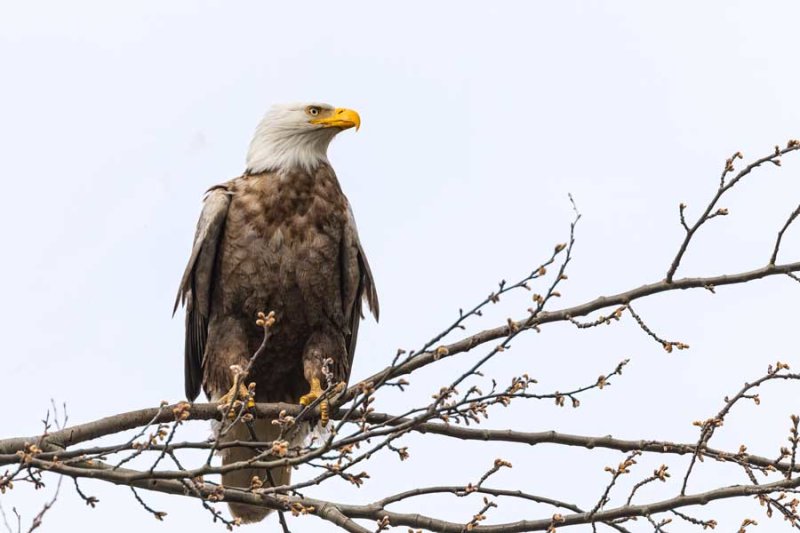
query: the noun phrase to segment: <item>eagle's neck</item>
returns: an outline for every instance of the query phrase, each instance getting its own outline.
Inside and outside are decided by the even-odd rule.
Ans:
[[[247,173],[253,174],[268,171],[275,171],[283,173],[299,170],[311,172],[322,164],[328,164],[327,151],[329,145],[336,133],[332,127],[315,131],[295,131],[272,127],[274,128],[259,128],[251,142],[247,157]]]

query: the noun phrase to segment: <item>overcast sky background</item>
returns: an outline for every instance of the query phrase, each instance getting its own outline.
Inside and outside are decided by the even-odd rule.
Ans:
[[[796,2],[718,0],[705,2],[405,2],[401,4],[306,2],[0,2],[0,177],[3,181],[0,335],[2,339],[2,437],[35,434],[51,398],[67,404],[74,423],[183,397],[183,320],[169,316],[205,188],[240,174],[252,131],[266,108],[274,102],[321,100],[360,111],[362,131],[344,133],[331,145],[330,158],[351,201],[379,288],[382,320],[362,326],[353,377],[357,380],[388,364],[397,347],[417,347],[504,278],[514,280],[544,259],[566,236],[572,211],[566,194],[572,193],[583,215],[573,264],[559,304],[570,305],[662,278],[682,237],[676,206],[686,201],[692,219],[714,192],[724,160],[738,149],[753,159],[800,135],[800,73],[796,64],[800,7]],[[586,385],[630,356],[628,371],[605,391],[588,393],[577,411],[533,402],[498,412],[485,426],[649,439],[697,440],[692,421],[714,415],[727,395],[780,359],[800,367],[797,284],[784,276],[710,293],[701,290],[651,298],[636,308],[660,335],[691,344],[691,350],[668,355],[630,321],[591,332],[558,325],[524,337],[487,369],[502,380],[529,371],[544,392]],[[514,463],[491,483],[594,506],[608,478],[602,467],[620,462],[621,453],[503,446],[409,437],[411,460],[400,465],[395,456],[375,459],[367,485],[358,491],[336,481],[305,494],[342,501],[368,502],[392,492],[424,485],[474,483],[498,456]],[[800,167],[795,156],[751,176],[723,203],[732,213],[704,228],[678,275],[706,275],[754,269],[767,263],[777,229],[800,200]],[[195,500],[142,493],[152,507],[170,513],[162,525],[140,508],[125,488],[83,482],[83,489],[101,500],[96,510],[85,507],[68,484],[40,531],[118,531],[221,531]],[[761,390],[762,406],[740,405],[714,440],[716,446],[776,457],[788,433],[790,413],[800,412],[796,386],[782,383]],[[393,412],[434,392],[452,372],[484,353],[478,351],[414,377],[408,394],[387,394],[378,407]],[[733,531],[745,516],[767,522],[755,501],[690,510]],[[454,505],[418,500],[398,508],[466,522],[480,507],[479,498]],[[552,516],[551,509],[504,501],[489,514],[489,523]],[[705,463],[708,474],[694,479],[690,492],[748,481],[742,472]],[[510,298],[472,328],[483,329],[523,315],[530,301]],[[1,498],[5,509],[15,506],[30,520],[46,496],[23,488]],[[669,485],[642,491],[639,502],[678,493],[686,459],[672,457]],[[781,256],[786,262],[800,258],[800,227],[787,235]],[[332,531],[331,526],[311,517],[291,521],[293,532]],[[626,483],[643,478],[662,460],[645,460]],[[276,530],[275,516],[252,530]],[[208,427],[199,423],[186,435],[205,436]],[[775,517],[768,529],[785,526]]]

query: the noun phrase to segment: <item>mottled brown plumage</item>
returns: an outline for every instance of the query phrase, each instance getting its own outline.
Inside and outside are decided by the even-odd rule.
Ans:
[[[347,381],[349,374],[361,312],[361,298],[364,294],[377,317],[378,305],[371,274],[360,243],[348,203],[330,166],[322,163],[313,173],[295,169],[284,176],[268,172],[240,177],[210,189],[201,218],[201,224],[207,221],[211,238],[203,240],[196,262],[188,268],[183,290],[193,296],[187,307],[186,394],[190,400],[198,395],[201,383],[207,395],[212,398],[224,394],[232,384],[231,364],[245,365],[262,341],[263,331],[255,322],[258,311],[275,311],[277,318],[265,353],[257,360],[250,377],[256,384],[256,400],[266,402],[296,402],[309,389],[303,370],[303,352],[314,352],[315,345],[325,346],[324,355],[334,360],[336,380]],[[322,368],[312,365],[309,371],[318,374]]]
[[[362,310],[362,298],[366,300],[377,320],[378,304],[373,278],[359,240],[352,212],[332,168],[325,159],[308,168],[298,167],[250,172],[207,191],[190,259],[182,280],[178,298],[186,302],[185,386],[188,399],[196,399],[201,387],[210,398],[217,400],[232,387],[231,364],[244,366],[263,340],[263,329],[256,324],[257,313],[274,311],[277,319],[271,330],[266,350],[256,361],[246,381],[254,383],[257,402],[298,402],[314,377],[325,383],[322,367],[324,358],[333,359],[334,380],[348,382]],[[223,485],[248,486],[252,475],[264,476],[264,471],[246,470],[223,476]],[[233,513],[247,521],[260,520],[267,511],[246,506],[232,506]],[[225,464],[252,457],[252,450],[232,448],[222,456]],[[277,437],[275,426],[265,420],[256,426],[259,441]],[[288,484],[290,470],[271,471],[276,485]],[[250,438],[241,428],[235,428],[230,438]]]

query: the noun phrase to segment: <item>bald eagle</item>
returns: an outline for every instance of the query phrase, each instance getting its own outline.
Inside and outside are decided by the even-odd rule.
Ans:
[[[221,401],[233,386],[232,365],[244,367],[263,341],[264,330],[256,323],[259,312],[274,311],[276,318],[265,350],[255,362],[246,381],[255,383],[255,401],[309,403],[320,396],[326,382],[322,362],[330,358],[335,382],[347,382],[350,374],[364,299],[377,321],[379,310],[377,295],[369,264],[359,239],[353,213],[326,155],[329,144],[340,131],[360,126],[360,116],[353,110],[315,103],[273,106],[259,124],[251,142],[243,175],[207,190],[187,267],[181,281],[175,308],[183,301],[185,308],[185,393],[192,402],[202,389],[212,401]],[[266,485],[282,486],[290,483],[290,468],[277,468],[268,473],[257,469],[233,471],[222,476],[223,486],[249,488],[255,475]],[[231,503],[231,513],[245,522],[261,521],[269,511],[257,507]],[[278,427],[269,420],[255,420],[257,441],[273,441],[278,435]],[[252,458],[255,452],[247,448],[226,448],[222,453],[223,465]],[[224,440],[251,439],[250,431],[239,422],[226,435]]]

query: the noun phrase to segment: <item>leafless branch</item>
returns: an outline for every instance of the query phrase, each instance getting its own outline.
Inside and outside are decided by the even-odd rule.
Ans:
[[[799,282],[800,261],[776,264],[783,234],[800,215],[798,206],[779,231],[769,263],[752,270],[705,277],[674,277],[697,231],[710,220],[728,214],[718,204],[724,195],[765,162],[779,164],[781,157],[800,149],[800,141],[790,143],[734,172],[738,153],[726,161],[716,192],[694,223],[687,222],[687,207],[681,203],[679,214],[684,236],[664,279],[558,309],[576,245],[577,207],[566,238],[516,281],[502,281],[484,298],[465,309],[413,351],[399,350],[382,370],[342,391],[329,386],[324,396],[330,402],[333,427],[314,442],[293,442],[293,430],[319,416],[320,400],[308,406],[281,403],[248,405],[254,390],[245,386],[253,363],[263,357],[275,314],[260,314],[258,323],[264,330],[263,343],[236,374],[237,383],[247,390],[247,398],[234,396],[221,413],[217,404],[184,402],[112,415],[95,421],[67,426],[67,418],[52,401],[40,435],[0,439],[0,492],[5,493],[26,484],[40,489],[51,474],[72,479],[77,493],[90,508],[100,500],[81,491],[79,480],[90,479],[128,487],[138,504],[160,521],[167,513],[151,508],[144,490],[186,497],[198,501],[211,520],[230,530],[240,525],[217,508],[218,502],[232,502],[274,509],[282,532],[289,533],[289,521],[314,516],[339,529],[358,533],[396,528],[447,532],[508,533],[519,531],[552,531],[571,526],[608,528],[625,533],[637,517],[644,517],[654,531],[663,531],[673,521],[683,527],[714,528],[717,520],[696,518],[685,508],[733,498],[757,498],[769,516],[776,510],[792,527],[800,528],[797,512],[800,466],[797,462],[799,417],[792,415],[788,442],[776,459],[751,453],[743,446],[737,450],[710,448],[710,441],[736,405],[744,401],[761,402],[755,389],[773,383],[796,383],[800,378],[783,362],[769,367],[766,374],[742,386],[711,418],[694,422],[700,433],[695,442],[683,443],[643,438],[626,440],[605,436],[576,435],[553,431],[526,432],[485,426],[496,411],[513,405],[579,408],[586,401],[600,401],[609,385],[622,379],[627,358],[595,380],[545,385],[526,373],[503,379],[487,375],[487,363],[511,350],[513,341],[532,332],[543,332],[547,324],[570,323],[579,331],[611,324],[623,325],[626,311],[639,328],[668,351],[689,348],[684,342],[665,340],[631,305],[659,294],[700,288],[714,292],[718,287],[744,285],[766,277],[786,275]],[[449,440],[454,447],[466,441],[552,447],[557,452],[573,446],[590,452],[600,449],[625,453],[618,465],[605,468],[612,478],[597,487],[596,495],[586,507],[576,502],[496,485],[511,463],[497,458],[489,467],[453,484],[409,488],[363,504],[313,498],[315,488],[337,478],[359,487],[386,473],[373,471],[373,458],[383,453],[406,462],[411,456],[410,434]],[[446,375],[425,401],[394,401],[389,413],[376,411],[376,400],[389,392],[406,399],[407,376],[446,360],[462,366]],[[488,308],[506,302],[511,291],[529,291],[534,304],[515,319],[467,335]],[[688,481],[707,459],[747,477],[747,482],[690,494]],[[395,510],[402,504],[429,497],[445,498],[471,506],[459,521]],[[233,423],[241,421],[249,428],[254,418],[265,418],[280,426],[280,436],[274,441],[258,442],[253,431],[250,440],[225,441],[221,437]],[[254,478],[249,489],[220,486],[218,474],[250,468],[265,469],[265,479]],[[186,426],[205,419],[222,421],[216,439],[186,441]],[[667,498],[645,500],[657,486],[663,492],[671,491],[669,462],[677,455],[689,458],[685,473]],[[277,488],[268,471],[278,467],[303,468],[314,476]],[[524,501],[533,518],[496,523],[505,502]],[[254,450],[253,458],[225,465],[215,464],[216,452],[235,446]],[[59,488],[34,518],[30,531],[37,529],[58,495]],[[642,474],[636,462],[656,457],[661,465]],[[6,532],[14,533],[12,521],[0,505]],[[205,459],[198,462],[190,452],[200,450]],[[481,349],[474,359],[457,356]],[[747,517],[740,529],[753,524]]]

